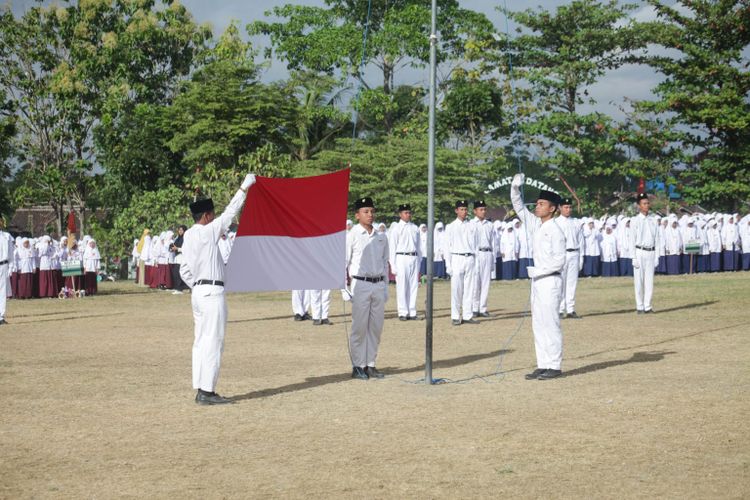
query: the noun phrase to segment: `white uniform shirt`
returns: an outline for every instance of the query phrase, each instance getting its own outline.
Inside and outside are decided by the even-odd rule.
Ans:
[[[631,218],[631,255],[635,255],[636,247],[651,248],[656,248],[659,244],[660,232],[658,228],[658,224],[654,216],[650,215],[646,216],[639,212],[637,216]]]
[[[601,246],[601,255],[602,261],[607,262],[614,262],[618,260],[617,240],[614,232],[607,234],[606,230],[602,233]]]
[[[421,259],[422,253],[420,246],[420,232],[418,227],[411,222],[406,222],[399,220],[397,224],[393,225],[388,236],[389,242],[390,254],[389,258],[392,269],[396,270],[395,265],[396,255],[399,253],[417,253],[417,258]]]
[[[373,278],[382,277],[386,280],[388,279],[388,269],[389,247],[388,239],[385,234],[373,229],[372,233],[368,233],[366,228],[360,224],[353,227],[347,234],[346,244],[347,268],[349,277],[357,276]]]
[[[558,226],[562,229],[566,239],[566,250],[581,250],[581,232],[580,225],[576,219],[561,215],[557,220]]]
[[[9,233],[0,230],[0,262],[4,261],[8,261],[9,266],[14,259],[14,243],[12,238]]]
[[[476,217],[471,221],[476,227],[478,249],[485,249],[489,248],[491,253],[496,256],[499,250],[499,243],[497,239],[496,232],[493,223],[486,219],[480,220]]]
[[[452,254],[476,254],[478,250],[478,235],[476,230],[477,226],[471,223],[468,217],[463,221],[457,218],[452,222],[446,226],[445,235],[445,257],[446,264],[450,269]]]
[[[533,242],[533,254],[535,277],[543,277],[555,273],[561,272],[566,262],[566,240],[564,232],[557,224],[554,218],[550,219],[543,223],[537,216],[524,207],[519,188],[511,185],[511,198],[514,209],[531,237]]]
[[[197,280],[209,280],[224,281],[225,266],[220,253],[218,243],[221,237],[228,229],[235,217],[242,209],[246,195],[244,191],[238,190],[222,214],[214,219],[211,223],[204,225],[195,224],[184,233],[182,249],[183,261],[180,267],[180,274],[184,282],[192,288]]]

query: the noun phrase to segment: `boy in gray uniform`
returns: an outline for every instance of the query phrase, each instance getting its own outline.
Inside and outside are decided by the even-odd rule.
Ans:
[[[388,270],[389,246],[386,234],[376,231],[373,226],[375,209],[372,199],[366,196],[355,201],[355,216],[358,222],[347,234],[346,251],[347,283],[351,285],[352,321],[349,340],[350,357],[353,365],[352,378],[366,380],[370,378],[383,378],[383,374],[377,370],[375,366],[384,320],[384,309],[388,294]]]

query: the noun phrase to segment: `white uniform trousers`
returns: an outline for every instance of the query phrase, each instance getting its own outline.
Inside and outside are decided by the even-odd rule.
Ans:
[[[352,279],[351,287],[352,295],[352,317],[349,340],[349,347],[351,360],[354,367],[375,366],[384,320],[385,297],[387,284],[383,281],[376,283],[372,283],[361,280]]]
[[[579,270],[579,262],[580,256],[578,250],[573,252],[566,252],[566,262],[561,272],[563,284],[562,289],[562,295],[559,307],[559,313],[571,313],[575,311],[575,296],[577,287]]]
[[[558,309],[562,292],[562,278],[558,275],[551,275],[532,280],[531,295],[531,303],[532,325],[538,369],[561,369],[563,341]]]
[[[310,300],[313,320],[327,319],[329,314],[330,300],[330,290],[310,290]]]
[[[223,353],[225,330],[227,318],[227,309],[223,287],[211,285],[197,285],[192,290],[191,299],[195,329],[195,337],[192,352],[192,366],[193,388],[209,392],[214,392],[218,380],[222,353]]]
[[[10,279],[9,274],[9,267],[8,263],[0,264],[0,320],[4,320],[6,311],[7,297],[11,295]]]
[[[396,277],[396,289],[398,316],[413,317],[417,316],[416,305],[419,281],[419,264],[417,256],[401,255],[395,255]]]
[[[488,312],[488,298],[490,283],[492,276],[492,270],[495,258],[493,252],[487,251],[479,251],[476,257],[476,264],[474,292],[472,307],[472,311],[484,313]]]
[[[647,311],[652,309],[652,300],[654,275],[656,260],[655,251],[648,251],[635,248],[635,258],[640,263],[639,268],[634,268],[634,284],[637,310]]]
[[[476,269],[474,256],[451,255],[451,316],[452,320],[468,320],[472,318],[472,307]]]
[[[292,290],[292,302],[293,314],[303,316],[305,315],[310,307],[311,296],[309,290]]]

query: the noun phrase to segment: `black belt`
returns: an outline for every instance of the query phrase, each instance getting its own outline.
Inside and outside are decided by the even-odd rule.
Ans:
[[[417,252],[396,252],[396,255],[416,256],[417,256]]]
[[[377,277],[368,277],[356,276],[352,276],[352,278],[372,283],[378,283],[384,280],[383,276]]]
[[[194,285],[209,285],[220,286],[224,286],[224,282],[223,281],[215,280],[208,280],[200,279],[202,280],[197,280]]]
[[[484,248],[479,248],[479,251],[487,252],[491,252],[492,250],[492,248],[486,247]]]
[[[576,252],[580,250],[576,248],[577,249],[566,249],[566,252]]]
[[[465,256],[465,257],[474,256],[474,254],[472,253],[452,253],[452,255]]]
[[[645,251],[653,251],[656,249],[653,247],[649,247],[637,246],[637,244],[635,248],[638,249]]]
[[[4,261],[0,261],[0,265],[4,265],[8,263],[8,260],[2,260]]]

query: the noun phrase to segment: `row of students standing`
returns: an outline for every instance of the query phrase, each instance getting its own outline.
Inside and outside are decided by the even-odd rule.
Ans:
[[[7,261],[10,283],[6,296],[18,299],[47,298],[57,298],[61,291],[69,290],[73,291],[84,290],[86,295],[95,295],[98,290],[98,275],[101,268],[101,256],[95,240],[86,234],[81,241],[70,240],[64,235],[59,241],[46,234],[38,238],[17,237],[12,241],[12,253]],[[62,270],[63,262],[82,261],[83,276],[63,277]]]

